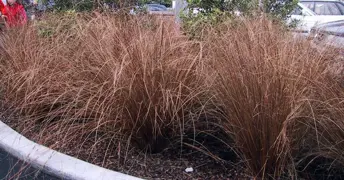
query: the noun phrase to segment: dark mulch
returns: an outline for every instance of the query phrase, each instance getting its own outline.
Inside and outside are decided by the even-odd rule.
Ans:
[[[310,156],[298,165],[298,169],[300,173],[299,172],[301,178],[312,180],[339,180],[344,179],[344,169],[342,164],[340,164],[332,159],[321,157]]]
[[[95,147],[91,148],[94,143],[85,143],[84,146],[78,154],[73,154],[77,151],[72,151],[70,154],[98,165],[102,166],[128,174],[146,179],[237,179],[239,172],[243,169],[235,166],[229,161],[218,162],[207,155],[196,150],[188,149],[169,148],[160,153],[152,154],[138,151],[134,149],[129,150],[127,155],[124,160],[119,160],[119,158],[110,154],[104,159],[104,151],[101,147],[107,147],[100,143]],[[194,171],[190,173],[184,172],[187,167],[192,167]],[[90,149],[93,149],[92,156],[88,156]]]
[[[79,147],[73,147],[69,146],[59,150],[73,156],[103,167],[146,179],[228,179],[243,179],[243,169],[240,164],[234,164],[238,161],[236,155],[232,152],[221,151],[222,148],[218,147],[211,147],[214,148],[218,148],[218,151],[211,150],[214,154],[215,157],[221,157],[225,159],[215,159],[205,152],[201,152],[197,149],[186,146],[181,147],[180,143],[171,143],[170,146],[161,152],[153,154],[148,152],[144,152],[134,148],[128,149],[124,146],[122,155],[118,156],[118,145],[112,144],[109,145],[108,142],[93,138],[89,138],[89,141],[84,143]],[[185,172],[185,168],[192,167],[194,171],[189,173]],[[206,147],[209,145],[206,141],[201,145]],[[192,144],[191,140],[184,142]],[[209,139],[213,141],[217,140]]]
[[[89,140],[80,144],[77,142],[71,143],[67,146],[51,145],[58,141],[56,139],[52,139],[49,141],[44,141],[36,134],[40,131],[38,127],[37,129],[28,131],[22,131],[23,135],[32,140],[39,143],[41,142],[45,145],[59,151],[97,165],[110,169],[134,176],[140,177],[146,179],[215,179],[248,179],[250,178],[245,178],[241,164],[237,163],[236,155],[232,152],[223,151],[223,148],[215,147],[216,144],[210,145],[213,147],[208,147],[213,152],[217,152],[216,156],[223,158],[222,160],[212,158],[209,154],[200,151],[194,148],[187,146],[181,147],[181,145],[176,143],[172,144],[162,152],[153,154],[152,153],[144,152],[134,148],[127,149],[122,146],[125,155],[117,156],[117,149],[115,144],[110,144],[95,138],[88,138]],[[17,118],[12,114],[8,113],[1,113],[3,117],[2,120],[16,130],[20,131],[14,122],[18,122],[18,120],[12,120]],[[185,173],[185,168],[193,167],[193,172]],[[6,112],[3,107],[0,103],[0,112]],[[185,141],[188,143],[192,144],[192,141]],[[210,139],[207,141],[215,141],[217,140]],[[202,144],[202,146],[207,146],[207,144]]]

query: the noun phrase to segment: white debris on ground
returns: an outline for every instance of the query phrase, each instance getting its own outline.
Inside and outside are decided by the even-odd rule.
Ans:
[[[185,169],[185,173],[186,172],[188,173],[193,172],[193,168],[191,167],[189,167]]]

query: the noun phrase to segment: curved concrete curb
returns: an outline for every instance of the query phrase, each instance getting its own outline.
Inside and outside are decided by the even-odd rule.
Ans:
[[[103,168],[86,162],[64,154],[58,152],[33,142],[18,133],[2,122],[0,120],[0,148],[6,151],[13,156],[28,163],[34,167],[44,171],[46,173],[63,179],[82,180],[141,180],[141,179],[131,176]]]

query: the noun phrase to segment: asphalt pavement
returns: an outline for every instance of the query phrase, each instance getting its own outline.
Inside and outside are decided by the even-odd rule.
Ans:
[[[60,180],[60,179],[44,173],[41,171],[29,166],[27,163],[24,163],[13,157],[1,149],[0,150],[0,180]]]

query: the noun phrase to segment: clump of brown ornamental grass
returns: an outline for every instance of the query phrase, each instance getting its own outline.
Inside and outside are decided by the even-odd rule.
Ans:
[[[264,17],[249,19],[242,19],[233,24],[224,24],[220,32],[214,31],[207,41],[208,56],[212,65],[211,71],[216,71],[218,75],[213,87],[217,100],[224,110],[224,118],[220,124],[228,134],[228,138],[234,141],[234,148],[245,163],[250,174],[258,179],[279,178],[285,175],[295,175],[291,142],[299,138],[289,131],[294,122],[304,115],[302,109],[305,103],[304,99],[312,97],[318,85],[323,82],[329,57],[321,54],[311,47],[309,43],[299,39],[295,39],[284,30]]]
[[[126,151],[126,147],[120,144],[126,141],[144,150],[158,152],[167,147],[169,141],[183,134],[186,129],[193,129],[195,119],[188,114],[200,105],[202,95],[206,90],[204,81],[200,74],[202,66],[201,57],[199,53],[200,45],[181,36],[175,28],[174,22],[149,16],[139,17],[112,14],[108,15],[91,15],[79,14],[70,21],[69,17],[51,18],[59,28],[69,28],[68,32],[63,29],[45,34],[40,32],[45,30],[49,22],[41,23],[24,28],[11,30],[1,37],[2,44],[1,51],[1,84],[6,104],[18,113],[20,117],[16,123],[18,128],[27,132],[38,130],[39,141],[46,144],[60,148],[72,145],[80,146],[90,138],[103,140],[109,143],[108,148],[115,144],[116,148],[108,151],[117,152]],[[60,26],[56,21],[60,21],[65,26]],[[74,22],[67,25],[66,22]]]
[[[333,58],[328,65],[326,72],[323,76],[323,80],[313,84],[315,88],[312,95],[302,100],[304,104],[302,108],[302,117],[295,121],[293,127],[299,127],[292,129],[295,139],[299,141],[293,144],[298,144],[297,148],[297,156],[295,156],[296,164],[300,171],[309,171],[310,174],[308,178],[325,179],[342,179],[344,174],[343,170],[344,164],[343,153],[342,151],[344,147],[343,141],[344,139],[344,123],[343,119],[344,115],[344,109],[343,78],[343,74],[339,72],[342,68],[344,62],[339,62],[337,58]]]

